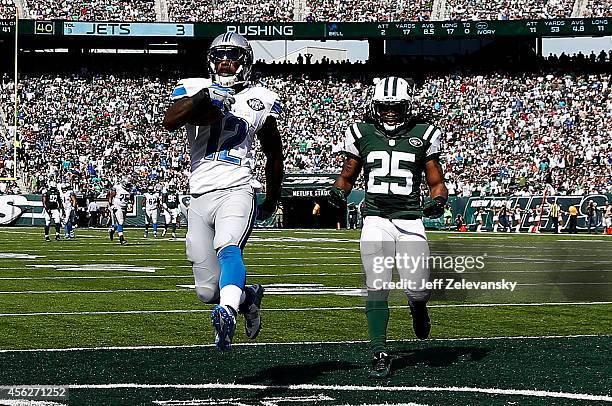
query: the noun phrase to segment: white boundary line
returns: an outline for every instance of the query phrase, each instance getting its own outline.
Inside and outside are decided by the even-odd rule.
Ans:
[[[469,387],[458,387],[454,386],[448,387],[404,386],[368,386],[346,385],[321,385],[309,384],[287,385],[264,385],[221,383],[199,384],[146,384],[125,383],[121,384],[68,385],[70,390],[87,389],[191,389],[209,390],[214,389],[265,390],[320,391],[340,391],[351,392],[355,391],[372,392],[441,392],[464,393],[480,393],[490,395],[541,397],[612,402],[612,396],[561,392],[555,392],[539,390],[525,390]]]
[[[191,290],[184,288],[181,289],[134,289],[112,290],[60,290],[38,291],[0,291],[0,295],[12,295],[43,294],[98,294],[107,293],[111,294],[118,293],[133,293],[174,292],[187,292]]]
[[[181,349],[204,348],[214,348],[215,344],[194,344],[192,345],[160,345],[138,346],[119,346],[97,347],[79,347],[36,349],[0,349],[0,353],[58,352],[91,351],[140,350],[163,349]],[[569,335],[531,336],[505,336],[483,337],[470,337],[448,338],[428,339],[427,342],[484,341],[519,340],[535,340],[589,338],[595,338],[599,337],[612,339],[612,335],[602,335],[589,334],[585,335]],[[254,347],[278,345],[283,346],[318,345],[332,345],[355,344],[370,343],[366,340],[349,340],[345,341],[315,341],[293,342],[255,342],[233,343],[231,347]],[[399,340],[387,340],[387,342],[394,343],[424,342],[422,340],[416,339],[401,339]]]
[[[170,279],[175,278],[188,278],[193,279],[193,274],[188,274],[184,275],[130,275],[108,276],[53,276],[31,277],[0,277],[0,280],[46,280],[79,279],[162,279],[166,278]],[[317,274],[305,273],[277,274],[257,274],[249,273],[248,278],[271,277],[302,277],[337,276],[358,275],[362,275],[362,272],[349,272],[347,273],[315,273]]]
[[[45,312],[23,313],[1,313],[0,317],[23,317],[46,316],[56,316],[121,315],[152,314],[196,313],[201,313],[210,312],[210,309],[174,309],[170,310],[138,310],[116,311],[95,311],[73,312]],[[612,302],[552,302],[550,303],[506,303],[498,304],[494,303],[476,304],[452,304],[428,305],[428,308],[477,308],[500,307],[529,307],[552,306],[582,306],[611,305]],[[264,312],[293,312],[316,311],[342,311],[363,310],[364,306],[348,306],[346,307],[319,307],[297,308],[265,308],[261,310]],[[405,305],[403,306],[389,306],[390,309],[405,309],[410,306]],[[179,291],[185,291],[189,292],[189,290],[184,289]]]
[[[42,291],[30,290],[0,291],[0,295],[26,295],[33,294],[37,295],[60,294],[112,294],[135,293],[143,293],[160,292],[162,293],[187,291],[195,289],[195,285],[176,285],[179,289],[120,289],[98,290],[48,290]],[[298,289],[293,289],[281,292],[277,292],[270,291],[269,294],[284,294],[288,295],[309,294],[336,294],[359,291],[365,294],[364,288],[356,287],[329,286],[325,287],[317,288],[318,292],[302,292]],[[605,286],[612,285],[612,282],[553,282],[531,283],[523,283],[511,282],[516,284],[516,286],[523,287],[556,286]],[[272,284],[263,286],[274,286]]]

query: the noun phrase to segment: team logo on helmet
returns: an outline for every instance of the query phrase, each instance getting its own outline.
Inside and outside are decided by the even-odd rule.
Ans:
[[[259,99],[255,98],[247,100],[247,103],[252,109],[256,111],[260,111],[264,109],[264,105],[262,101]]]

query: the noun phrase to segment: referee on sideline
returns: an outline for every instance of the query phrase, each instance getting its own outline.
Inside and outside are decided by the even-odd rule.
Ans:
[[[555,200],[552,200],[552,202],[550,206],[549,215],[553,225],[554,233],[557,234],[559,233],[559,214],[560,208],[558,204],[557,204]]]

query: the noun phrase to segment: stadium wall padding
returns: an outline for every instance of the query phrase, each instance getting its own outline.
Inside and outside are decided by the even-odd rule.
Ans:
[[[529,219],[529,210],[542,204],[543,195],[529,196],[505,197],[498,196],[486,197],[450,197],[449,202],[453,215],[453,223],[458,213],[464,214],[467,225],[475,225],[475,214],[479,208],[483,208],[483,217],[486,229],[491,230],[493,223],[493,210],[501,207],[505,204],[513,208],[517,206],[523,210],[521,221],[521,231],[527,230],[530,224]],[[0,226],[44,226],[44,221],[41,195],[0,195]],[[541,230],[552,231],[552,223],[549,217],[550,202],[555,201],[560,205],[562,212],[567,212],[570,205],[575,205],[578,210],[578,229],[585,230],[587,218],[586,211],[590,200],[596,203],[598,208],[603,208],[606,202],[612,202],[612,194],[591,194],[582,196],[548,196],[542,212],[541,221]],[[143,196],[136,196],[134,206],[129,208],[126,220],[126,225],[140,227],[144,226]],[[347,199],[349,203],[354,202],[358,207],[365,195],[364,190],[354,190]],[[183,224],[185,222],[190,195],[180,195],[180,204]],[[427,228],[440,229],[443,225],[443,218],[438,219],[423,219]],[[599,210],[596,221],[598,227],[602,226],[603,216],[603,210]],[[275,223],[272,217],[267,222],[257,224],[261,227],[270,227]],[[266,195],[259,193],[258,202],[262,202]],[[563,213],[563,224],[567,223],[568,214]],[[164,220],[160,210],[159,223],[163,224]],[[106,203],[102,200],[100,205],[105,207]]]

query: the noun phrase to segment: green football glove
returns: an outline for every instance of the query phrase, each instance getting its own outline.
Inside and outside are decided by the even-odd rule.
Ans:
[[[271,200],[265,199],[263,203],[257,207],[257,211],[256,220],[260,221],[264,221],[270,218],[276,211],[277,203]]]
[[[426,202],[423,207],[423,216],[431,218],[437,218],[443,215],[445,206],[447,201],[447,199],[442,196],[436,196],[436,197]]]
[[[330,205],[337,209],[341,209],[345,207],[347,203],[345,191],[343,189],[336,187],[332,187],[330,191],[328,196]]]

